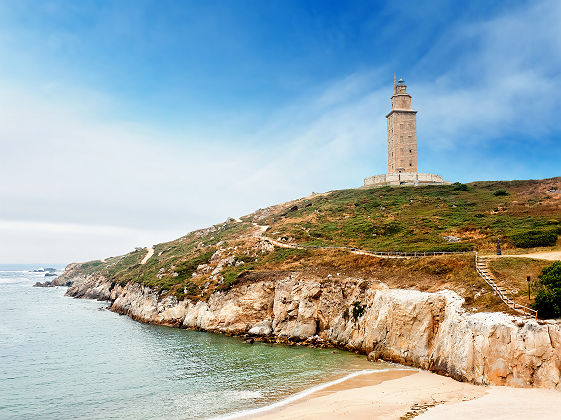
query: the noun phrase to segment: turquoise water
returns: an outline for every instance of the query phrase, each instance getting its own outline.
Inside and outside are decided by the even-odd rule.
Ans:
[[[0,270],[0,418],[28,418],[57,419],[80,418],[105,419],[109,418],[138,419],[203,419],[265,406],[304,389],[358,370],[387,368],[387,365],[368,363],[364,357],[341,351],[282,346],[259,343],[250,345],[236,338],[215,334],[142,324],[104,309],[105,303],[64,297],[65,288],[32,288],[33,283],[44,279],[42,274]]]

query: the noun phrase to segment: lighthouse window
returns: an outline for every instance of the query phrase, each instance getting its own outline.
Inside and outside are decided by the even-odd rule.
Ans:
[[[412,164],[412,163],[410,163],[409,165],[411,168]]]
[[[412,153],[412,149],[409,149],[409,153]]]

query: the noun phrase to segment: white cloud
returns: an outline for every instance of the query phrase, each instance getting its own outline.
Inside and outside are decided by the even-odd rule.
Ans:
[[[72,90],[57,98],[52,92],[60,92],[61,86],[51,85],[33,95],[21,88],[0,85],[0,180],[0,233],[2,237],[1,262],[66,261],[103,257],[179,236],[190,230],[224,220],[228,216],[238,216],[267,205],[319,191],[360,186],[363,177],[386,171],[386,121],[393,73],[383,68],[351,75],[322,87],[313,87],[290,106],[277,111],[269,121],[251,133],[232,132],[230,126],[223,127],[220,142],[194,133],[177,136],[152,126],[109,119],[105,109],[117,106],[108,97],[83,90],[75,97]],[[527,10],[516,11],[493,20],[451,28],[417,66],[420,74],[431,60],[445,62],[442,57],[461,47],[460,58],[430,77],[413,75],[419,80],[409,86],[418,116],[419,140],[426,160],[419,163],[422,170],[440,172],[440,168],[458,177],[463,169],[476,176],[469,156],[489,139],[509,133],[525,133],[536,139],[560,128],[557,120],[559,76],[555,70],[561,60],[559,28],[553,23],[561,17],[557,2],[543,2]],[[462,150],[463,163],[448,164],[432,162],[447,149]],[[534,47],[547,47],[547,55]],[[499,173],[486,169],[488,176]]]
[[[139,246],[148,246],[156,242],[160,242],[174,236],[179,236],[184,232],[174,231],[154,231],[125,228],[121,226],[111,226],[84,224],[56,223],[29,221],[0,220],[0,251],[3,261],[11,261],[15,263],[68,263],[70,254],[74,260],[84,260],[107,257],[130,251]]]
[[[94,112],[75,111],[64,104],[4,87],[0,107],[0,139],[3,157],[0,173],[1,218],[0,227],[4,242],[11,245],[1,253],[3,261],[10,262],[59,260],[63,254],[70,260],[107,256],[107,248],[129,251],[132,237],[142,244],[174,238],[190,230],[249,212],[253,209],[329,187],[339,177],[337,160],[350,163],[352,159],[350,134],[358,128],[343,123],[351,109],[318,116],[318,122],[293,130],[302,133],[290,140],[284,139],[283,134],[266,127],[260,135],[272,135],[276,140],[269,143],[229,141],[234,135],[226,134],[222,143],[208,142],[193,135],[185,138],[153,138],[143,133],[142,125],[110,123],[96,118]],[[102,246],[99,237],[107,234],[112,245]]]
[[[561,28],[557,23],[561,18],[561,3],[554,1],[530,2],[527,8],[517,9],[492,19],[449,28],[418,65],[419,69],[432,68],[430,63],[445,63],[432,79],[414,87],[417,101],[423,104],[423,110],[419,122],[419,129],[424,131],[434,147],[452,147],[472,142],[489,141],[496,137],[508,135],[526,135],[538,142],[552,132],[560,129],[555,113],[561,102],[555,92],[561,84],[559,69],[561,65]]]
[[[49,234],[90,234],[104,236],[126,235],[142,233],[140,231],[119,226],[101,225],[74,224],[66,223],[54,223],[33,221],[13,220],[0,220],[0,231],[9,232],[43,232]]]

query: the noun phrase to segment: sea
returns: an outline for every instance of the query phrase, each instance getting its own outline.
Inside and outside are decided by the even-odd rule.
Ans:
[[[234,418],[283,404],[341,378],[378,370],[392,369],[389,364],[368,362],[364,356],[338,350],[276,345],[263,343],[248,344],[238,338],[203,332],[143,324],[105,309],[108,303],[65,297],[66,287],[40,288],[32,287],[35,282],[49,280],[44,274],[30,272],[30,267],[14,266],[0,267],[0,419],[185,419]]]

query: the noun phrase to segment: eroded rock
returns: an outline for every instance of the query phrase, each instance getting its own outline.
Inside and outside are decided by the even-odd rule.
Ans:
[[[472,313],[462,310],[463,299],[454,292],[446,290],[435,293],[428,293],[412,290],[393,289],[372,280],[366,288],[362,279],[333,278],[328,280],[298,273],[289,273],[276,279],[236,284],[230,291],[214,293],[207,302],[178,301],[174,296],[162,298],[151,289],[137,284],[117,285],[98,275],[75,277],[67,292],[70,296],[111,301],[110,309],[144,322],[257,337],[269,336],[279,342],[297,342],[323,346],[329,343],[367,354],[373,359],[379,358],[427,369],[472,383],[561,389],[561,324],[557,322],[542,323],[501,313]],[[364,311],[353,315],[353,306],[356,302]]]

